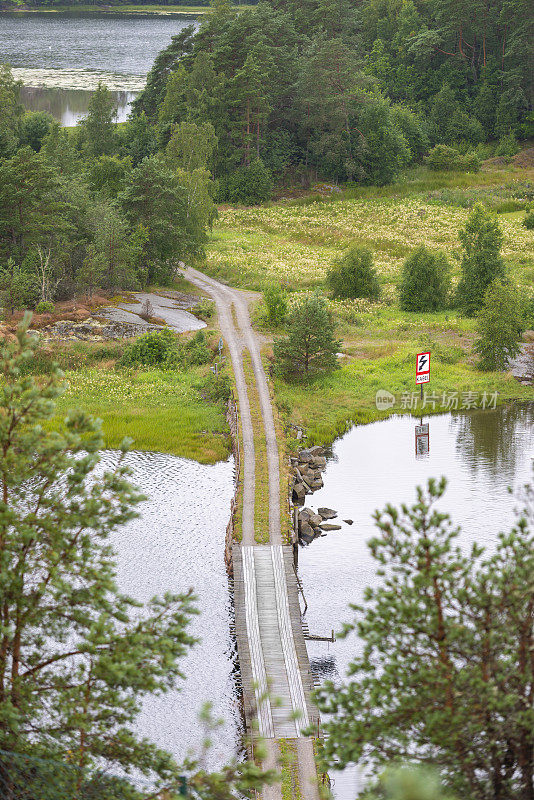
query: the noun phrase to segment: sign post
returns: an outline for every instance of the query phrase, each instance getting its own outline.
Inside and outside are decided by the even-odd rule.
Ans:
[[[423,398],[423,384],[430,381],[430,352],[418,353],[416,359],[416,385],[421,385],[421,401]]]
[[[427,456],[429,453],[429,423],[414,426],[415,428],[415,452],[416,458]]]

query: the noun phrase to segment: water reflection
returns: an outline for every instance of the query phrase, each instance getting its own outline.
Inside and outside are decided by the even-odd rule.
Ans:
[[[507,492],[510,485],[518,488],[532,478],[531,470],[534,453],[534,404],[518,404],[491,411],[430,417],[430,450],[427,458],[417,459],[414,445],[414,417],[397,417],[352,429],[335,443],[324,474],[324,487],[306,500],[312,508],[325,506],[337,509],[340,520],[351,518],[354,524],[315,540],[299,552],[299,569],[308,605],[306,620],[312,634],[328,635],[332,628],[339,631],[343,623],[354,617],[347,604],[362,602],[365,587],[377,584],[376,565],[369,552],[366,542],[375,534],[372,513],[389,502],[396,504],[415,501],[415,485],[425,484],[429,477],[447,476],[450,486],[439,505],[463,528],[459,541],[466,548],[475,540],[491,549],[499,531],[509,529],[513,523],[516,499]],[[362,650],[355,633],[330,645],[314,641],[306,642],[311,661],[319,679],[342,680],[350,661]],[[336,775],[334,793],[338,800],[353,800],[362,786],[361,773],[355,768]]]
[[[522,406],[513,403],[494,411],[473,411],[467,414],[459,414],[451,417],[451,429],[456,437],[456,448],[466,465],[475,475],[482,472],[488,473],[492,478],[512,482],[517,471],[518,463],[524,459],[525,438],[534,427],[534,405]]]
[[[193,587],[198,599],[199,616],[193,619],[188,631],[200,641],[180,663],[187,680],[179,682],[179,690],[147,699],[139,720],[139,732],[182,759],[191,747],[198,749],[204,736],[197,721],[203,701],[213,701],[215,715],[223,720],[223,724],[212,737],[214,745],[209,762],[211,768],[219,767],[238,751],[241,732],[241,721],[237,700],[235,647],[230,634],[232,607],[224,561],[224,538],[233,486],[233,460],[210,466],[164,454],[133,452],[126,457],[133,471],[132,479],[150,499],[141,506],[141,516],[113,534],[112,543],[117,551],[118,588],[143,602],[166,592],[178,593]],[[118,455],[111,450],[104,455],[102,468],[110,468]]]
[[[63,127],[71,127],[76,125],[87,113],[92,92],[87,90],[23,86],[21,90],[21,100],[25,108],[30,111],[44,111],[50,113]],[[117,121],[122,122],[126,120],[137,93],[128,91],[112,91],[111,93],[116,104],[117,112]]]

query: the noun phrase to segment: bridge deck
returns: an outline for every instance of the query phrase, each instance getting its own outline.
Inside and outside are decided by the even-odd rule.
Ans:
[[[247,729],[251,732],[251,721],[257,717],[260,736],[267,738],[300,737],[308,726],[317,724],[317,711],[310,700],[313,683],[301,622],[297,582],[293,568],[291,547],[277,546],[234,546],[232,552],[237,643],[242,677],[245,714]]]

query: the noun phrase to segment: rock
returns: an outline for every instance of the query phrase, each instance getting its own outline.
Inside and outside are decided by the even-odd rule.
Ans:
[[[323,507],[318,509],[318,513],[322,518],[324,520],[332,519],[336,517],[337,517],[337,512],[333,510],[326,507]]]
[[[301,450],[298,455],[299,461],[301,464],[310,463],[313,457],[309,450]]]
[[[334,524],[330,523],[321,523],[320,528],[324,531],[329,531],[342,530],[341,525]]]
[[[315,538],[315,532],[313,528],[307,523],[303,523],[300,530],[300,537],[305,541],[309,543]]]
[[[299,505],[303,505],[305,501],[306,493],[304,485],[301,483],[296,483],[293,487],[292,498],[293,496],[293,502]]]
[[[346,519],[342,521],[346,523],[346,524],[351,525],[353,524],[353,520],[351,519]]]
[[[312,514],[308,519],[309,524],[313,527],[315,528],[320,526],[322,522],[322,519],[320,515],[316,514]]]
[[[314,491],[315,491],[323,487],[324,484],[322,478],[320,478],[313,480],[310,484],[310,488]]]
[[[308,452],[313,456],[323,456],[325,452],[324,448],[321,446],[318,445],[308,448]]]
[[[313,467],[318,468],[324,469],[326,466],[326,458],[323,456],[315,456],[315,454],[312,458],[312,462],[311,462]]]

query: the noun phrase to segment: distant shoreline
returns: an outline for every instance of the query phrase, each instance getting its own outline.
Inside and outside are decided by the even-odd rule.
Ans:
[[[1,7],[0,13],[21,14],[43,13],[56,14],[78,12],[90,12],[96,14],[123,13],[128,14],[140,14],[166,16],[202,16],[212,12],[209,6],[154,5],[125,5],[97,6],[88,4],[82,5],[49,7],[49,6],[25,8]],[[253,7],[249,5],[235,5],[236,10],[240,10]]]

